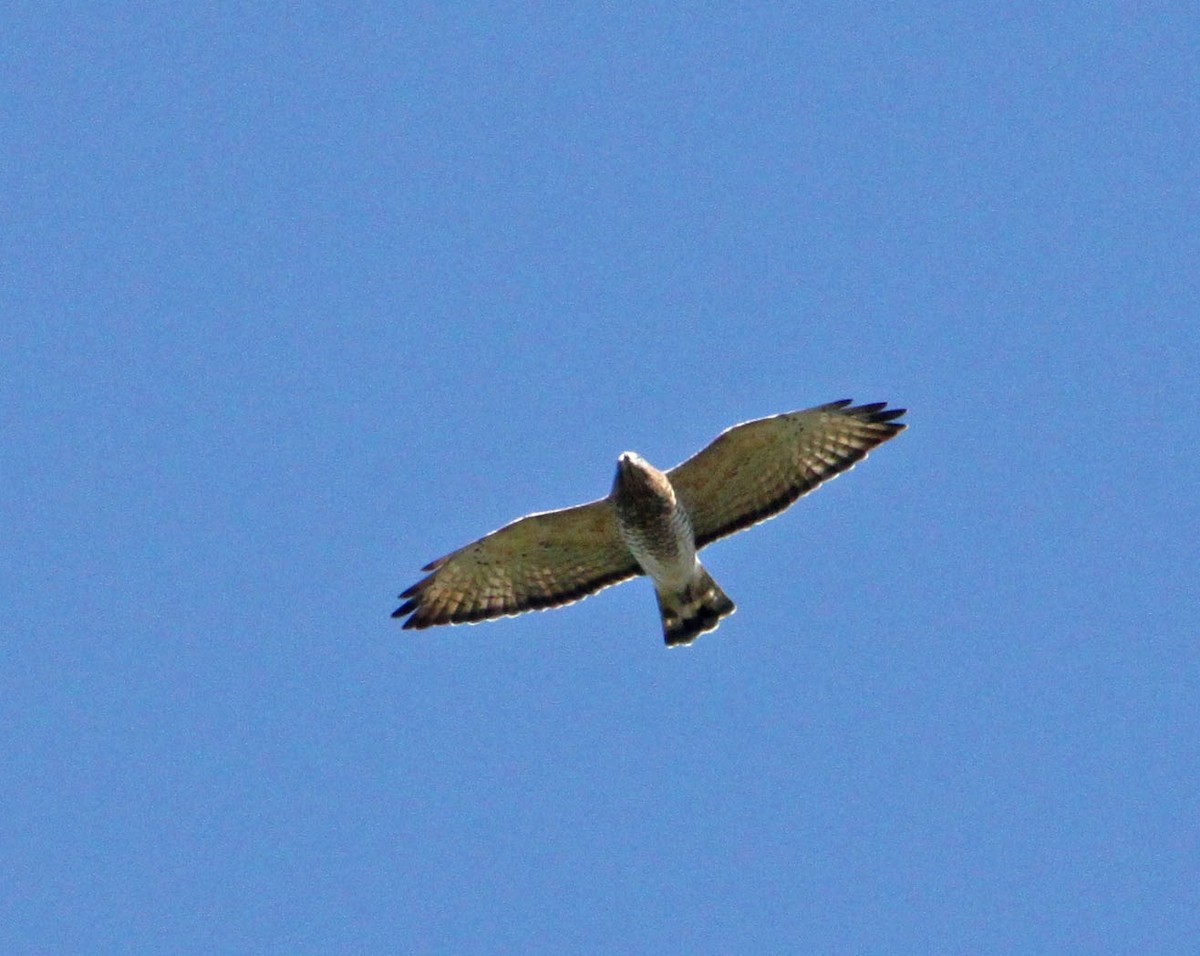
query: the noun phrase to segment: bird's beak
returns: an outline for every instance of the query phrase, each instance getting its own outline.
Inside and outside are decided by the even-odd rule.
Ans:
[[[634,468],[632,464],[631,456],[627,453],[623,453],[618,457],[615,482],[622,485],[627,485],[632,479]]]

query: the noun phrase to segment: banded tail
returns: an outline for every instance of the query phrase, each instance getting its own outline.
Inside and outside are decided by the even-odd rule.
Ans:
[[[698,571],[682,590],[664,594],[656,585],[656,594],[663,626],[664,639],[667,646],[679,646],[689,644],[700,634],[717,629],[720,621],[735,610],[735,605],[703,567],[698,565]]]

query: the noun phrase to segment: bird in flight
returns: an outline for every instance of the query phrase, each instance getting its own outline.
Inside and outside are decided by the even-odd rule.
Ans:
[[[404,629],[474,622],[572,603],[601,589],[644,573],[653,580],[667,646],[689,645],[699,634],[713,630],[736,607],[699,561],[697,552],[711,542],[773,517],[825,481],[852,467],[876,446],[896,436],[906,425],[896,420],[907,411],[877,403],[854,406],[850,399],[746,422],[727,429],[700,452],[668,471],[660,471],[633,452],[620,454],[611,491],[606,498],[560,510],[529,514],[425,566],[426,576],[399,595],[404,602],[391,616],[406,619]]]

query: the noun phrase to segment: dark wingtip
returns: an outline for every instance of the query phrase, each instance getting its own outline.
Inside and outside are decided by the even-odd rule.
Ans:
[[[888,402],[872,402],[857,405],[847,409],[848,413],[856,416],[874,421],[886,421],[903,415],[907,412],[907,408],[887,408]]]
[[[845,408],[845,414],[853,416],[864,422],[880,425],[886,425],[892,430],[889,436],[897,433],[905,428],[907,424],[893,421],[908,413],[906,408],[887,408],[887,402],[874,402]]]

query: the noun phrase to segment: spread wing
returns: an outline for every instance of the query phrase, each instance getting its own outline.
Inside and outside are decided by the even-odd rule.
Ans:
[[[393,618],[408,615],[404,629],[473,622],[571,603],[603,588],[642,573],[619,534],[610,504],[605,498],[584,505],[526,516],[422,568],[431,573],[399,595],[406,602],[392,614]]]
[[[886,409],[886,402],[852,406],[848,399],[808,409],[746,422],[727,429],[703,450],[668,472],[668,478],[691,515],[697,548],[772,517],[823,482],[852,467],[873,448],[897,435],[906,425],[892,421],[905,413],[906,409]]]

